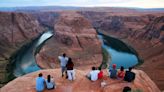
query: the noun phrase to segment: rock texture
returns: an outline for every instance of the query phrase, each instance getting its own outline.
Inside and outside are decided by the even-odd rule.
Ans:
[[[70,11],[56,12],[49,11],[45,12],[30,12],[29,14],[23,13],[4,12],[0,12],[0,59],[0,84],[6,82],[10,74],[7,68],[8,64],[10,64],[10,56],[22,46],[27,43],[33,38],[37,37],[39,33],[43,32],[43,28],[39,26],[40,25],[55,29],[54,30],[55,35],[51,39],[47,41],[45,46],[41,50],[40,54],[37,54],[36,58],[38,65],[44,68],[54,68],[59,67],[59,63],[57,57],[63,53],[67,53],[67,55],[73,58],[73,61],[78,69],[85,69],[93,65],[97,66],[101,64],[102,59],[101,50],[101,45],[99,40],[98,40],[96,32],[93,28],[99,29],[103,32],[107,34],[113,35],[131,45],[136,49],[140,56],[140,57],[144,59],[144,63],[142,66],[138,67],[147,73],[154,82],[158,85],[160,89],[164,90],[164,64],[162,60],[164,59],[164,31],[163,13],[153,12],[148,13],[135,11],[126,9],[122,9],[126,11],[124,11],[117,9],[117,12],[114,8],[112,11],[106,11],[112,9],[106,9],[100,8],[101,12],[93,9],[89,11],[86,10],[81,12]],[[118,86],[108,86],[104,89],[118,90],[116,89],[123,90]],[[143,84],[142,86],[139,84],[135,86],[132,88],[143,87],[150,84]],[[77,73],[82,75],[84,74],[81,70]],[[149,92],[148,89],[152,89],[148,87],[145,92]],[[59,91],[60,92],[63,90],[63,85]],[[124,83],[116,84],[117,85],[124,85]],[[33,79],[30,77],[24,77],[28,79]],[[93,90],[95,91],[94,87],[90,86]],[[68,85],[69,82],[67,81],[65,85]],[[69,90],[73,89],[68,87],[68,91]],[[145,76],[143,72],[141,75]],[[91,82],[87,81],[86,84]],[[17,89],[11,89],[12,90],[19,90]],[[21,77],[17,79],[25,78]],[[110,82],[113,80],[109,80],[109,84]],[[100,84],[100,81],[96,83]],[[32,85],[27,83],[26,85]],[[85,88],[89,90],[89,87]],[[22,81],[27,81],[23,79]],[[140,83],[142,81],[137,81]],[[30,88],[26,90],[31,90]],[[155,90],[154,92],[159,92]],[[148,78],[148,81],[151,83]],[[22,84],[17,85],[21,86]]]
[[[54,37],[49,40],[37,56],[37,63],[43,68],[52,68],[57,67],[59,66],[58,57],[60,55],[62,55],[62,53],[66,53],[68,56],[72,58],[75,64],[75,66],[79,66],[96,65],[101,63],[102,61],[101,43],[100,42],[97,36],[97,34],[96,32],[93,28],[90,22],[83,17],[79,14],[75,12],[69,12],[63,11],[65,12],[60,12],[60,14],[59,18],[55,24],[54,25],[54,33],[55,33]]]
[[[79,71],[81,70],[76,70],[76,78],[74,81],[70,81],[66,79],[61,77],[60,70],[61,69],[50,69],[46,70],[43,70],[28,74],[18,78],[12,81],[0,89],[1,91],[2,92],[35,92],[35,79],[38,75],[39,73],[43,73],[44,77],[46,78],[47,75],[50,74],[52,75],[54,79],[57,86],[57,88],[53,90],[44,90],[44,92],[110,92],[122,92],[122,91],[125,86],[129,86],[134,90],[139,89],[143,91],[144,92],[160,92],[159,88],[153,83],[153,82],[143,71],[139,70],[134,70],[134,71],[136,74],[136,78],[133,83],[128,83],[124,81],[120,80],[115,80],[111,79],[106,75],[108,74],[105,69],[104,71],[105,75],[104,79],[107,84],[106,86],[102,87],[100,86],[101,82],[101,80],[94,82],[89,81],[85,76],[89,71],[90,70]]]
[[[81,14],[91,21],[92,25],[97,29],[98,29],[102,32],[109,35],[112,35],[122,40],[126,43],[130,45],[136,49],[139,54],[139,55],[144,61],[143,65],[139,67],[141,69],[147,73],[150,77],[160,88],[160,89],[164,90],[164,71],[163,73],[164,67],[164,61],[163,63],[164,55],[164,42],[163,44],[164,30],[163,28],[164,24],[164,13],[152,12],[147,12],[125,11],[121,13],[122,12],[109,11],[111,12],[89,11],[81,11],[83,12],[78,12]],[[159,74],[161,76],[156,76]],[[158,74],[155,73],[159,72],[158,73]]]
[[[59,13],[57,12],[43,11],[45,12],[35,12],[31,13],[38,21],[42,26],[44,26],[48,27],[53,28],[55,23],[57,22],[59,15]]]
[[[38,36],[39,34],[39,33],[43,32],[43,27],[42,29],[39,25],[39,22],[32,17],[31,15],[27,14],[20,13],[4,12],[0,12],[0,46],[0,84],[3,83],[7,82],[10,75],[10,70],[6,70],[9,68],[7,67],[10,63],[10,58],[20,47],[29,42],[34,38]]]

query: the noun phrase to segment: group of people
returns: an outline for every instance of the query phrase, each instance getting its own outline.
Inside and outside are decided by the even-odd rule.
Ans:
[[[123,79],[124,81],[131,82],[135,79],[135,74],[136,73],[132,72],[132,67],[129,67],[129,68],[125,73],[124,68],[125,67],[121,66],[119,71],[117,71],[116,66],[116,64],[113,64],[112,67],[112,69],[109,69],[109,71],[110,75],[109,73],[110,78],[117,79]]]
[[[64,71],[66,75],[66,77],[69,81],[70,80],[75,80],[75,76],[74,67],[73,69],[74,65],[71,58],[67,57],[65,53],[63,55],[58,57],[58,58],[60,61],[61,70],[62,74],[62,78],[64,75]],[[53,77],[50,76],[52,75],[48,75],[46,80],[45,78],[44,78],[41,72],[36,79],[36,87],[35,87],[37,92],[41,92],[46,88],[49,90],[56,88],[55,81],[54,83]]]
[[[61,69],[61,73],[62,77],[64,77],[64,73],[65,73],[66,79],[71,80],[71,81],[75,80],[75,74],[74,67],[74,63],[73,63],[71,58],[66,56],[65,52],[63,55],[58,57],[58,58],[60,62]],[[121,65],[119,72],[116,68],[116,64],[113,64],[112,67],[112,69],[109,69],[109,77],[113,79],[120,79],[128,82],[132,82],[135,78],[135,73],[130,70],[132,70],[132,66],[131,68],[130,66],[128,71],[124,71],[124,67],[122,66]],[[57,88],[56,87],[55,82],[54,82],[52,77],[49,75],[48,74],[47,79],[44,79],[42,75],[42,73],[40,73],[38,77],[36,79],[36,88],[37,92],[42,92],[44,89],[46,84],[46,88],[50,90],[51,89]],[[103,72],[99,66],[99,68],[97,67],[92,67],[92,69],[89,73],[88,75],[87,73],[87,78],[92,81],[95,81],[99,79],[103,80]]]
[[[113,64],[112,67],[112,69],[109,69],[109,77],[113,79],[120,79],[124,80],[128,82],[132,82],[135,78],[135,73],[132,72],[132,67],[129,67],[128,71],[124,71],[124,67],[122,66],[121,65],[119,72],[116,68],[116,64]],[[102,79],[103,77],[103,70],[102,72],[101,68],[92,67],[92,69],[88,75],[87,74],[87,78],[91,80],[91,81],[95,81],[99,79]]]

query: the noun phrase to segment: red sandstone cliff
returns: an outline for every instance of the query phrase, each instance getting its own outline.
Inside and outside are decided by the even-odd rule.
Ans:
[[[43,31],[40,27],[38,22],[39,20],[40,24],[47,25],[54,28],[55,35],[48,41],[41,51],[37,56],[37,63],[43,68],[51,68],[58,67],[59,63],[56,57],[64,52],[69,56],[73,58],[73,62],[76,63],[76,67],[78,67],[82,69],[87,68],[87,65],[93,65],[100,64],[102,59],[101,52],[101,46],[99,41],[96,35],[97,35],[95,31],[92,26],[103,30],[107,33],[109,33],[118,37],[132,45],[137,51],[141,57],[145,60],[144,64],[139,68],[145,71],[162,90],[164,86],[163,81],[164,80],[163,67],[164,52],[163,39],[163,13],[158,14],[152,13],[154,14],[148,13],[120,13],[120,11],[116,13],[110,12],[90,12],[86,11],[81,15],[75,12],[59,12],[60,14],[56,17],[55,13],[49,13],[43,14],[45,13],[32,14],[38,21],[34,19],[31,15],[22,13],[0,13],[0,46],[1,55],[0,60],[0,80],[4,80],[6,71],[6,67],[8,63],[10,55],[14,52],[20,47],[27,42],[32,38],[36,37],[39,33]],[[91,26],[90,21],[92,24]]]
[[[102,59],[101,50],[101,44],[97,37],[97,33],[96,32],[93,28],[89,21],[87,20],[79,14],[75,12],[60,12],[60,15],[58,20],[54,25],[54,31],[55,35],[48,41],[41,51],[37,56],[37,63],[43,68],[53,68],[59,66],[58,60],[58,56],[62,54],[62,53],[66,53],[68,56],[72,58],[76,66],[77,66],[96,65],[101,63]]]
[[[112,35],[120,39],[126,43],[131,45],[139,54],[139,55],[144,61],[143,66],[142,64],[139,68],[146,72],[155,83],[163,90],[164,88],[164,71],[163,73],[164,67],[164,61],[163,63],[164,55],[164,45],[163,41],[164,37],[164,13],[160,13],[156,12],[157,13],[149,12],[123,12],[123,13],[112,11],[114,12],[106,12],[94,11],[96,12],[90,11],[81,11],[83,12],[78,12],[81,14],[91,21],[92,24],[95,28],[100,29],[101,29],[102,32],[109,35]]]
[[[38,75],[39,73],[43,73],[44,77],[46,78],[47,75],[51,74],[51,77],[52,75],[57,86],[57,88],[53,90],[44,90],[44,92],[122,92],[123,88],[126,86],[130,86],[132,89],[133,90],[139,89],[143,91],[144,92],[160,92],[159,88],[154,84],[154,83],[143,71],[139,70],[134,70],[134,71],[136,74],[136,78],[133,83],[128,83],[124,81],[119,80],[115,80],[111,79],[107,76],[108,73],[104,70],[105,77],[104,78],[107,85],[103,87],[100,86],[101,80],[97,80],[96,82],[92,82],[90,81],[85,77],[89,70],[85,70],[81,71],[79,70],[75,70],[76,72],[76,78],[74,81],[70,81],[66,79],[61,77],[60,70],[61,69],[50,69],[46,70],[43,70],[28,74],[21,77],[19,77],[9,83],[2,88],[1,89],[0,88],[1,92],[35,92],[35,79]]]
[[[7,65],[10,64],[9,59],[10,61],[10,56],[15,52],[22,46],[27,43],[32,39],[37,37],[39,34],[39,33],[43,32],[43,27],[42,29],[39,25],[39,22],[32,17],[31,15],[27,14],[20,13],[4,12],[0,12],[0,84],[6,82],[9,74],[9,71],[7,71]]]

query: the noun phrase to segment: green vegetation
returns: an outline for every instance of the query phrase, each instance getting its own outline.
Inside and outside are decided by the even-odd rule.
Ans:
[[[106,49],[102,47],[102,50],[103,60],[100,66],[100,67],[104,69],[108,67],[109,63],[108,60],[109,62],[110,56]]]

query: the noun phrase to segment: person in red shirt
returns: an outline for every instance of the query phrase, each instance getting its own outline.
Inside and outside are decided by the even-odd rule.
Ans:
[[[100,71],[98,74],[98,79],[102,79],[103,77],[103,70],[102,72],[101,67],[99,67],[99,71]]]
[[[125,74],[124,67],[122,65],[120,69],[118,72],[117,77],[120,79],[124,79]]]

